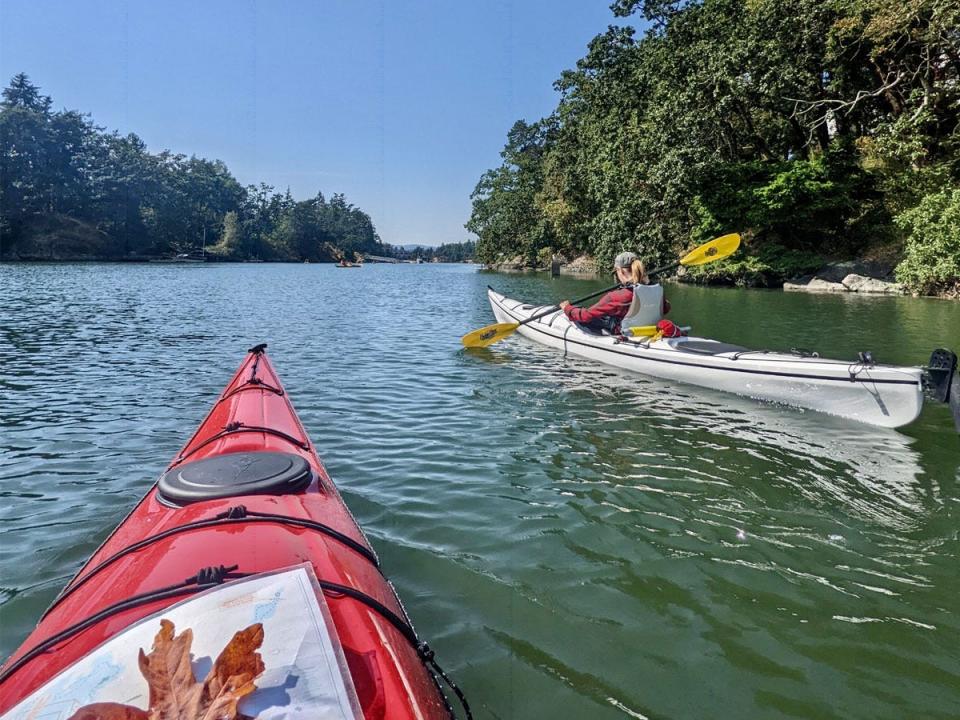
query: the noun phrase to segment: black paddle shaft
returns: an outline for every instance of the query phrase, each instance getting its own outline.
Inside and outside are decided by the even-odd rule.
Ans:
[[[620,288],[632,287],[632,285],[618,283],[618,284],[572,301],[570,303],[576,305],[585,301]],[[536,314],[518,323],[518,326],[523,325],[551,314],[560,309],[558,304],[544,311]],[[652,277],[668,270],[670,270],[681,265],[680,261],[658,268],[648,273],[648,277]]]

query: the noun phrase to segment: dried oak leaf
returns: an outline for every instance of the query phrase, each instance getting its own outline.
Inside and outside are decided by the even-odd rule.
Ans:
[[[140,648],[138,659],[140,670],[149,685],[149,706],[150,720],[192,720],[198,716],[199,698],[202,688],[195,680],[190,658],[190,650],[192,642],[192,630],[188,628],[176,637],[174,623],[162,618],[161,628],[155,637],[152,652],[148,655]]]
[[[140,669],[149,686],[149,709],[144,711],[134,707],[112,703],[98,703],[81,707],[69,720],[243,720],[237,709],[238,701],[256,689],[255,681],[264,670],[264,664],[257,650],[262,644],[264,635],[262,625],[258,623],[236,633],[217,658],[211,670],[202,683],[195,680],[191,663],[192,630],[188,628],[177,636],[172,622],[162,618],[160,630],[155,637],[152,650],[148,655],[140,650],[138,660]]]
[[[199,717],[203,720],[234,720],[237,716],[237,704],[239,700],[256,689],[254,681],[265,669],[261,656],[256,651],[262,644],[264,636],[262,624],[258,623],[237,632],[218,657],[204,681],[200,699],[203,714]]]

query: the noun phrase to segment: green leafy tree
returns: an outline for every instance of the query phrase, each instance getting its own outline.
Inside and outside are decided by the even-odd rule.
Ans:
[[[742,254],[752,261],[723,266],[740,277],[777,283],[814,259],[853,257],[878,244],[895,247],[907,226],[891,221],[960,177],[960,4],[944,0],[618,0],[610,7],[619,17],[643,16],[651,25],[639,39],[631,27],[612,27],[592,40],[584,57],[555,83],[561,96],[554,114],[536,123],[518,122],[507,136],[502,165],[483,174],[474,192],[472,214],[465,227],[478,235],[477,257],[486,263],[521,254],[531,264],[546,247],[568,255],[589,253],[605,264],[621,249],[636,249],[656,263],[715,235],[739,229],[748,239]],[[731,281],[712,272],[691,275]],[[926,241],[912,234],[911,248]]]
[[[224,215],[223,228],[219,241],[210,249],[210,253],[223,259],[235,260],[248,258],[252,256],[252,245],[237,212],[231,210]]]
[[[478,256],[485,261],[492,261],[503,253],[521,254],[530,261],[534,260],[541,249],[552,244],[552,231],[538,210],[536,197],[542,183],[543,159],[551,141],[556,124],[548,120],[530,124],[518,120],[510,130],[506,146],[501,153],[504,161],[500,168],[489,171],[482,176],[472,195],[473,213],[466,227],[480,237],[477,249]]]
[[[945,292],[960,299],[960,186],[947,188],[923,198],[918,205],[897,216],[896,223],[908,234],[904,258],[896,270],[897,279],[913,291],[919,293]]]

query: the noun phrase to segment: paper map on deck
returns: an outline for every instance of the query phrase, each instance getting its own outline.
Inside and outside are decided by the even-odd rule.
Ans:
[[[195,678],[203,679],[230,638],[238,631],[258,622],[263,625],[263,641],[259,651],[266,669],[256,680],[256,691],[240,700],[239,711],[258,720],[301,719],[358,720],[362,715],[326,605],[309,563],[277,572],[234,581],[195,596],[143,620],[107,641],[4,714],[0,720],[68,720],[81,706],[102,702],[113,702],[148,709],[148,685],[137,663],[140,648],[149,654],[162,619],[172,621],[178,633],[189,627],[193,632],[192,661]]]

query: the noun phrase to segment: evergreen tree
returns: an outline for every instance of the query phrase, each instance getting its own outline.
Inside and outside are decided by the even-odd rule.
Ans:
[[[328,202],[322,192],[309,200],[297,203],[288,189],[282,195],[266,184],[242,188],[223,162],[164,151],[153,155],[135,134],[106,133],[83,114],[68,110],[53,113],[52,102],[23,74],[16,75],[2,94],[0,105],[0,254],[9,254],[19,241],[29,240],[37,223],[62,224],[67,220],[85,222],[90,238],[97,238],[96,255],[102,255],[105,246],[119,257],[138,257],[195,251],[205,242],[218,254],[230,259],[329,260],[341,252],[381,254],[383,248],[368,215],[348,202],[343,194],[334,194]],[[103,236],[112,240],[112,245],[101,242]]]

